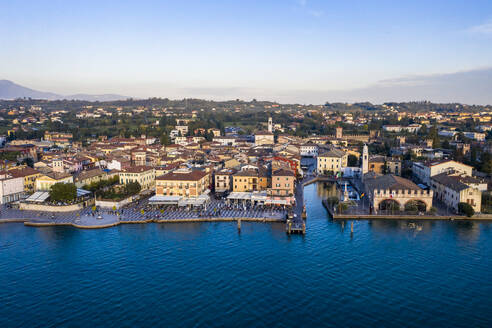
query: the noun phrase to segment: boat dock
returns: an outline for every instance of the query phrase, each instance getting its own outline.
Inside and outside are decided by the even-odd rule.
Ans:
[[[297,186],[295,191],[296,195],[296,203],[294,207],[292,212],[288,215],[286,223],[286,230],[287,234],[306,234],[306,226],[305,221],[307,218],[306,209],[304,205],[303,188],[304,190],[305,183],[301,182]],[[309,178],[307,182],[310,182]]]
[[[301,218],[303,217],[293,217],[288,219],[287,218],[286,226],[286,230],[287,234],[305,234],[306,230],[306,228],[305,221]]]

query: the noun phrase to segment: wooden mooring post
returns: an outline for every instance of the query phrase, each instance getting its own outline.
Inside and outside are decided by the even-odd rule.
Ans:
[[[239,233],[241,230],[241,220],[240,217],[237,221],[237,227]]]

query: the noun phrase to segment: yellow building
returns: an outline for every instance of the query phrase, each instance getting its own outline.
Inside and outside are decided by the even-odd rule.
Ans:
[[[385,169],[386,171],[386,169],[385,165],[386,161],[384,156],[375,156],[369,159],[369,172],[372,172],[380,174],[386,174]]]
[[[333,149],[325,151],[320,151],[317,160],[317,172],[320,174],[327,174],[329,171],[335,174],[342,171],[343,168],[347,167],[348,155],[344,152],[340,150],[336,149]]]
[[[256,146],[265,145],[273,145],[274,143],[274,134],[270,132],[266,131],[261,131],[263,132],[257,132],[255,135],[255,144]]]
[[[180,196],[188,198],[194,198],[198,197],[208,189],[210,180],[208,172],[196,170],[192,171],[188,170],[176,170],[156,178],[156,196]]]
[[[73,183],[73,176],[67,173],[63,173],[53,172],[52,173],[44,174],[39,177],[35,180],[35,190],[38,191],[49,191],[54,184],[59,183]]]
[[[262,170],[250,169],[247,169],[240,171],[233,175],[233,192],[245,192],[260,191],[268,189],[269,181],[268,176],[266,171]]]
[[[155,171],[153,167],[147,166],[133,166],[122,170],[119,174],[120,184],[127,184],[133,182],[138,182],[143,190],[153,190],[155,186]]]
[[[78,188],[82,188],[83,186],[98,182],[102,180],[106,180],[109,178],[107,173],[99,168],[95,168],[93,169],[87,170],[80,172],[78,176],[75,179],[75,183]]]

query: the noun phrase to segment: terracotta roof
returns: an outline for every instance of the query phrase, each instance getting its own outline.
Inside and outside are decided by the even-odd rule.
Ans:
[[[274,134],[268,131],[259,131],[254,134],[256,135],[272,135]]]
[[[30,167],[25,167],[23,168],[15,168],[8,171],[13,177],[23,177],[33,175],[41,173],[40,172]]]
[[[72,176],[71,174],[63,172],[48,172],[50,173],[46,173],[45,175],[55,180],[58,180],[66,178]]]
[[[151,170],[154,168],[150,166],[132,166],[127,168],[121,171],[124,171],[122,172],[134,173],[138,173]]]
[[[370,175],[364,175],[364,182],[369,190],[381,189],[386,190],[384,189],[395,190],[421,190],[421,188],[411,181],[407,179],[399,177],[394,175],[388,174],[389,175],[378,176],[370,179]]]
[[[249,177],[253,176],[257,177],[258,176],[258,172],[256,170],[252,169],[245,169],[247,170],[243,170],[236,173],[235,172],[234,176],[242,177],[241,176],[245,177]]]
[[[99,168],[95,168],[93,169],[87,170],[80,172],[78,176],[76,177],[76,181],[83,181],[81,180],[92,178],[97,176],[101,176],[105,174],[106,173]]]
[[[208,175],[206,172],[197,170],[193,170],[195,171],[183,172],[176,172],[178,171],[171,172],[156,178],[156,180],[177,181],[175,180],[184,181],[197,181]]]
[[[434,176],[431,179],[453,190],[458,191],[464,190],[470,188],[469,184],[479,184],[481,181],[472,177],[465,177],[459,176],[449,175],[445,172]]]
[[[318,156],[319,157],[335,157],[340,158],[344,156],[345,154],[346,153],[341,150],[337,149],[330,149],[328,150],[325,149],[321,150]]]
[[[282,169],[280,169],[273,172],[273,176],[295,176],[293,172],[290,170]]]

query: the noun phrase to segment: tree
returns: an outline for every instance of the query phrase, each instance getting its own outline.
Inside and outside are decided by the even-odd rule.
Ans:
[[[205,137],[206,141],[212,141],[214,137],[214,135],[212,131],[208,131],[210,132],[206,132]]]
[[[462,202],[461,201],[458,205],[458,209],[460,214],[464,214],[468,217],[472,217],[475,213],[474,209],[473,208],[470,204]]]
[[[354,167],[358,166],[358,164],[359,160],[358,160],[357,156],[353,155],[354,154],[349,154],[348,156],[347,163],[348,161],[348,166],[350,167]]]
[[[481,164],[480,171],[481,171],[488,174],[492,173],[492,157],[489,153],[485,152],[484,152],[481,157]]]
[[[29,167],[33,168],[34,166],[34,160],[32,158],[28,157],[26,158],[20,162],[20,164],[29,166]]]
[[[410,202],[405,205],[405,211],[410,212],[417,212],[418,210],[418,206],[414,202]]]
[[[434,125],[430,128],[429,133],[429,139],[430,137],[433,141],[433,148],[439,148],[440,144],[440,142],[439,137],[437,129],[435,125]]]
[[[51,187],[50,194],[50,199],[53,201],[71,201],[75,199],[77,195],[77,189],[74,183],[56,183]]]
[[[134,195],[138,194],[141,190],[141,185],[137,182],[131,182],[125,185],[125,194],[130,195]]]
[[[170,144],[170,140],[169,136],[165,133],[161,136],[160,141],[161,145],[168,145]]]

